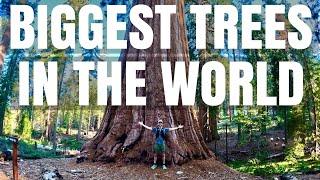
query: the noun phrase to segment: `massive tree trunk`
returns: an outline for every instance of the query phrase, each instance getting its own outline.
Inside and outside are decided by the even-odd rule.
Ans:
[[[192,107],[182,106],[178,106],[174,107],[165,105],[160,61],[171,61],[173,66],[176,61],[184,61],[188,70],[189,61],[185,22],[184,21],[184,1],[168,0],[137,0],[138,5],[142,3],[150,6],[154,11],[154,5],[165,4],[177,4],[177,14],[171,16],[171,50],[160,50],[160,16],[155,14],[153,19],[146,19],[146,22],[154,29],[154,41],[151,48],[144,50],[139,50],[135,49],[128,43],[128,49],[122,51],[120,58],[124,70],[126,61],[146,61],[146,71],[137,71],[137,78],[146,78],[146,88],[138,88],[137,92],[138,96],[147,96],[147,106],[132,107],[123,105],[118,107],[111,106],[107,107],[104,115],[102,124],[95,137],[86,143],[82,149],[82,153],[87,153],[90,160],[97,161],[105,161],[109,162],[118,160],[131,161],[148,162],[152,160],[153,154],[152,146],[155,138],[151,132],[141,127],[137,122],[142,121],[149,126],[156,126],[157,120],[162,118],[165,127],[173,127],[179,124],[185,125],[182,130],[173,131],[169,133],[166,143],[168,147],[167,152],[167,158],[168,163],[180,164],[195,158],[200,159],[211,157],[212,153],[207,147],[202,136],[196,114]],[[122,94],[123,104],[125,104],[125,78],[123,78]],[[128,39],[128,31],[138,32],[137,29],[129,24],[125,39]]]

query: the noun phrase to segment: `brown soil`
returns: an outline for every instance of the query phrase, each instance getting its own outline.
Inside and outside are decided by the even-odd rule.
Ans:
[[[71,158],[67,159],[51,159],[29,160],[19,162],[19,172],[22,179],[41,179],[42,175],[42,170],[50,170],[57,169],[64,179],[137,179],[233,179],[237,180],[246,179],[261,179],[261,178],[243,174],[229,168],[220,162],[213,159],[203,160],[195,160],[181,166],[169,166],[169,170],[163,170],[159,168],[155,170],[151,170],[149,164],[134,164],[112,163],[105,164],[100,162],[95,163],[87,162],[77,164],[75,158]],[[0,174],[12,177],[12,167],[10,162],[10,165],[0,165]],[[180,170],[182,174],[177,173]]]

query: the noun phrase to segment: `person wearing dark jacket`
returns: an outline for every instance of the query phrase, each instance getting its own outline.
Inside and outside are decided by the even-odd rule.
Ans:
[[[162,154],[163,159],[163,163],[162,167],[165,171],[167,168],[165,164],[165,151],[166,147],[165,142],[165,136],[169,131],[173,131],[178,129],[182,129],[184,127],[181,125],[177,126],[179,127],[168,128],[164,128],[163,126],[163,122],[162,120],[158,120],[157,125],[157,127],[150,127],[146,125],[141,122],[139,122],[140,125],[147,129],[152,131],[153,134],[155,134],[155,140],[153,148],[154,150],[154,163],[151,167],[151,169],[156,169],[157,167],[157,156],[158,154]]]

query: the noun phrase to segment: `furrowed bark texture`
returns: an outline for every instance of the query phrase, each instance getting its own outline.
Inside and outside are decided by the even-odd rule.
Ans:
[[[154,34],[154,41],[151,48],[144,50],[138,50],[132,47],[128,39],[128,49],[122,51],[120,58],[124,70],[125,68],[125,62],[134,61],[146,61],[146,71],[137,71],[137,78],[146,78],[146,88],[138,88],[137,93],[140,96],[146,96],[148,105],[135,107],[125,106],[125,71],[123,71],[122,94],[123,106],[114,107],[110,106],[106,108],[102,124],[95,137],[86,143],[82,149],[82,153],[87,153],[89,158],[94,161],[108,161],[106,162],[121,160],[129,162],[135,161],[146,162],[152,161],[153,157],[153,145],[155,138],[151,131],[143,128],[137,123],[142,120],[146,125],[155,127],[159,118],[164,121],[164,127],[174,127],[181,124],[185,127],[176,131],[169,132],[166,140],[167,148],[166,154],[168,163],[179,164],[186,162],[192,159],[204,159],[213,156],[211,152],[207,147],[202,136],[196,114],[192,107],[184,106],[166,106],[163,88],[163,83],[161,69],[161,61],[171,61],[173,68],[176,61],[185,61],[187,69],[189,64],[188,45],[186,35],[186,30],[184,18],[184,1],[168,0],[138,0],[136,4],[146,4],[154,10],[154,5],[167,4],[177,5],[177,14],[171,16],[171,49],[163,51],[160,47],[160,16],[155,14],[153,18],[149,19],[143,19],[153,28]],[[126,39],[128,36],[128,32],[139,32],[136,28],[129,24]]]

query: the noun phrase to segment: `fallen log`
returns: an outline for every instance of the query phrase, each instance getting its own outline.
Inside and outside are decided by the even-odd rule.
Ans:
[[[273,154],[267,157],[269,158],[266,159],[273,159],[280,158],[284,158],[284,154],[282,151],[281,153]]]

